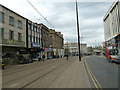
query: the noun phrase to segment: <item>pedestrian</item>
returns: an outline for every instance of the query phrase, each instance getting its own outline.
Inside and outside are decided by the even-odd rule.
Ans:
[[[44,54],[42,57],[44,62],[45,56]]]
[[[67,54],[66,57],[68,61],[69,56]]]

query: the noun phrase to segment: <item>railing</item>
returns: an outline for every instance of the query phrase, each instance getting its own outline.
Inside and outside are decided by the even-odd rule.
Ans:
[[[12,45],[16,45],[24,47],[25,46],[25,42],[21,41],[11,40],[6,39],[2,39],[1,41],[0,39],[0,44]]]

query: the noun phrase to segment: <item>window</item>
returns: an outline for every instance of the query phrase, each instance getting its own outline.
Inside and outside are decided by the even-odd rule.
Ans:
[[[39,29],[38,27],[37,32],[40,32],[40,28]]]
[[[40,43],[40,38],[38,38],[38,43]]]
[[[35,37],[33,35],[33,41],[35,44]]]
[[[4,38],[4,28],[0,28],[0,38]]]
[[[31,36],[32,38],[32,43],[34,41],[33,38],[33,36]]]
[[[28,35],[28,41],[30,41],[30,35]]]
[[[36,43],[38,43],[38,37],[36,37]]]
[[[9,25],[15,26],[14,25],[14,17],[10,16],[9,17]]]
[[[14,40],[14,32],[10,30],[9,31],[9,40]]]
[[[18,41],[22,41],[22,34],[20,33],[18,33]]]
[[[36,28],[33,24],[33,31],[36,31]]]
[[[18,20],[18,28],[21,29],[22,29],[22,21]]]
[[[28,23],[28,29],[31,30],[31,25],[32,24]]]
[[[0,12],[0,22],[4,23],[5,17],[3,12]]]
[[[32,42],[32,36],[30,34],[30,42]]]

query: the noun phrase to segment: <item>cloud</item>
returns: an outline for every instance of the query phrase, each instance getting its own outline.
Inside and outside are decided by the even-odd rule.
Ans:
[[[77,41],[77,37],[76,20],[75,3],[76,2],[48,2],[37,0],[29,0],[37,9],[51,24],[55,26],[56,31],[60,31],[62,32],[64,36],[64,40],[70,42]],[[80,31],[80,36],[81,34],[84,38],[83,37],[83,42],[87,43],[88,45],[92,45],[94,46],[96,42],[94,41],[100,42],[104,41],[104,33],[103,22],[103,18],[105,14],[108,10],[112,2],[79,2],[78,5],[79,9],[79,13]],[[41,23],[45,24],[48,28],[54,28],[41,17],[31,6],[27,1],[28,0],[0,0],[0,3],[5,6],[16,12],[21,15],[35,22]]]

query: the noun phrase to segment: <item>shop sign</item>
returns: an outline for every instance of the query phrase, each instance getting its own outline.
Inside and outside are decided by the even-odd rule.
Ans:
[[[48,50],[48,48],[45,48],[45,50]]]
[[[34,43],[32,43],[32,47],[40,47],[40,44]]]

